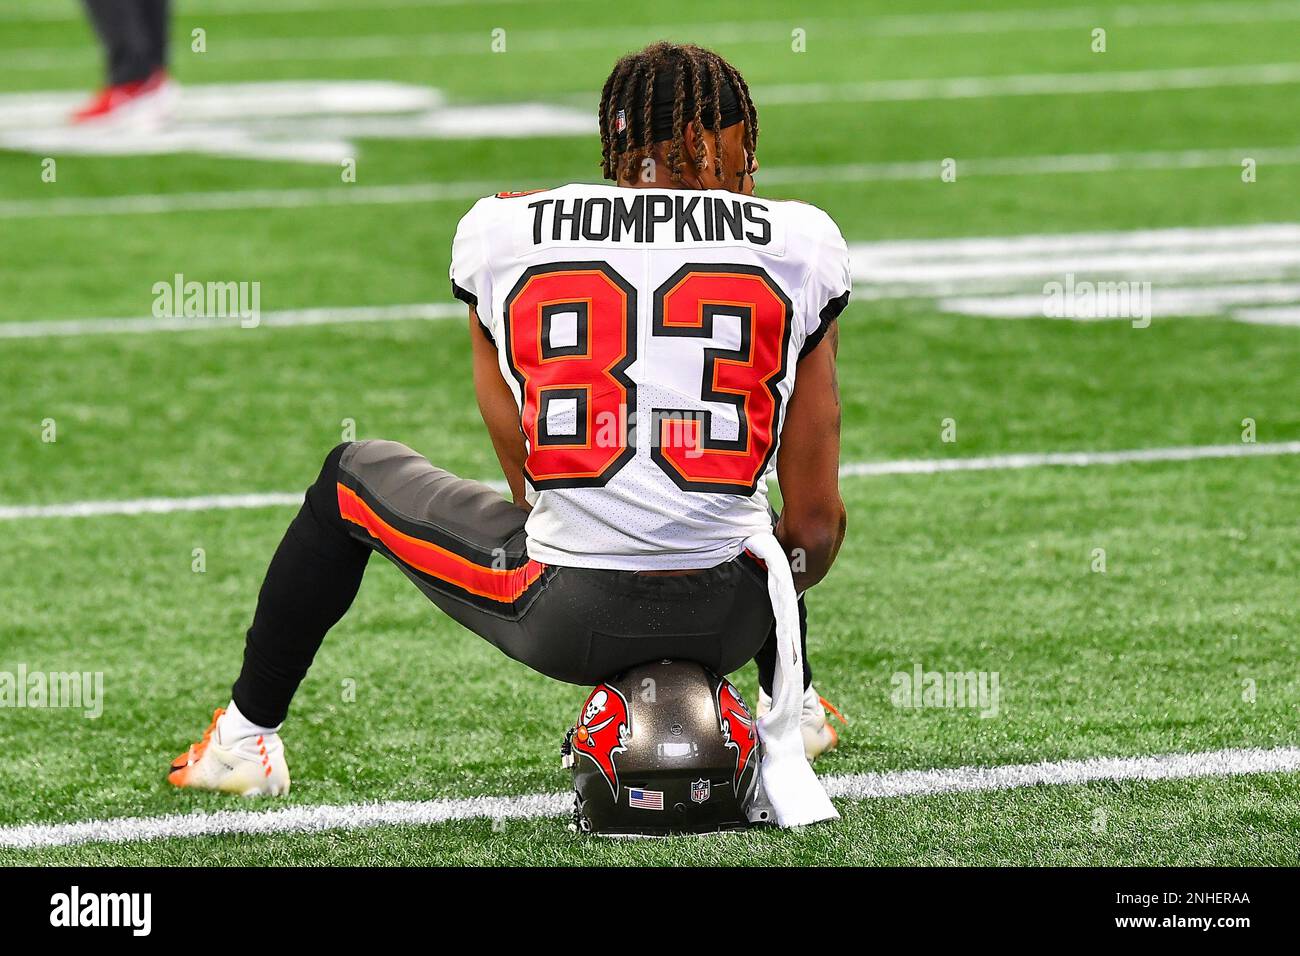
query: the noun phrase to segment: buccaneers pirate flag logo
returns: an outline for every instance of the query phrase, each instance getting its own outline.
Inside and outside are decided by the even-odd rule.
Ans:
[[[614,763],[614,755],[626,751],[625,743],[630,734],[630,714],[628,702],[619,691],[603,683],[591,693],[584,706],[571,740],[574,752],[587,757],[596,765],[610,786],[613,797],[617,801],[619,790],[618,773]]]
[[[748,765],[756,744],[756,732],[750,713],[735,687],[725,680],[721,680],[717,686],[716,697],[720,728],[723,733],[726,746],[736,751],[736,765],[733,783],[738,789],[740,780]]]

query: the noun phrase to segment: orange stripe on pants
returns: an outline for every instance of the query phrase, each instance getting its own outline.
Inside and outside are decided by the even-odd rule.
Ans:
[[[371,536],[381,542],[402,564],[474,594],[504,603],[514,603],[541,575],[547,566],[533,559],[515,569],[498,569],[478,564],[437,545],[405,534],[386,522],[352,490],[340,483],[337,487],[340,516],[346,520],[366,529]]]

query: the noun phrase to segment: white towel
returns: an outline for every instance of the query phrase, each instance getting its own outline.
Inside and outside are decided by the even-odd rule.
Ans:
[[[791,569],[784,551],[772,533],[766,532],[750,536],[743,545],[767,565],[769,594],[776,623],[777,653],[771,711],[758,721],[758,732],[763,745],[763,755],[759,773],[760,800],[769,804],[779,826],[791,827],[840,818],[806,758],[799,724],[803,697],[802,667],[800,661],[800,632],[796,594]]]

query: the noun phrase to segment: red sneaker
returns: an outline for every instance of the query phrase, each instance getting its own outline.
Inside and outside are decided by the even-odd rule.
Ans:
[[[109,86],[104,89],[87,104],[75,112],[71,119],[74,124],[110,119],[124,114],[131,107],[139,104],[172,86],[166,70],[159,69],[143,80]]]

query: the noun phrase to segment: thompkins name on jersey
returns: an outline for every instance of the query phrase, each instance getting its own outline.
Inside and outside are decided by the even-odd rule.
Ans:
[[[547,238],[553,241],[570,241],[650,243],[668,241],[724,242],[741,241],[765,247],[773,240],[768,208],[760,202],[706,195],[689,195],[648,192],[636,196],[547,198],[531,202],[533,244],[540,245]]]

